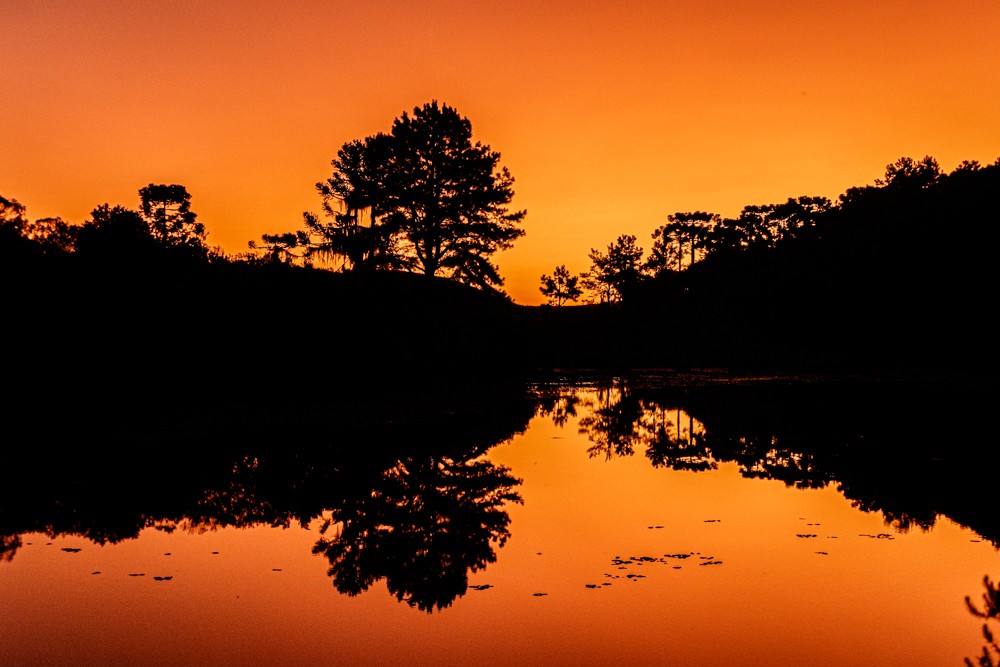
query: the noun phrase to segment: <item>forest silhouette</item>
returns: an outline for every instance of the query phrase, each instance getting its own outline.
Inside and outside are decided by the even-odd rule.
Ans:
[[[244,253],[230,254],[211,246],[185,185],[151,183],[139,190],[136,208],[100,203],[82,225],[51,218],[32,220],[16,199],[0,198],[0,270],[6,283],[7,377],[15,389],[6,430],[57,443],[90,426],[99,430],[113,417],[123,425],[189,419],[217,404],[256,414],[293,415],[304,406],[409,384],[430,392],[460,382],[470,385],[521,382],[554,369],[716,368],[788,372],[945,377],[987,375],[995,356],[989,301],[1000,182],[1000,166],[965,162],[946,174],[932,157],[898,159],[875,184],[850,188],[835,201],[802,196],[772,205],[749,205],[733,220],[705,211],[676,212],[654,232],[648,257],[634,236],[622,235],[603,251],[591,250],[592,270],[575,277],[561,264],[542,278],[542,289],[555,305],[517,305],[505,294],[493,257],[523,235],[524,211],[511,210],[513,178],[491,148],[473,140],[471,123],[452,107],[433,101],[396,119],[389,131],[344,144],[333,161],[333,176],[317,184],[324,214],[305,214],[301,231],[267,235]]]
[[[345,144],[332,162],[333,176],[317,184],[323,213],[304,215],[301,230],[269,234],[235,255],[211,246],[185,185],[150,183],[139,190],[136,208],[99,203],[81,225],[54,218],[32,219],[16,199],[0,196],[0,270],[4,282],[6,400],[3,463],[17,473],[0,486],[0,562],[16,557],[24,533],[80,536],[102,545],[134,538],[142,531],[326,522],[313,551],[327,558],[336,590],[355,596],[382,579],[396,598],[422,611],[441,610],[468,591],[468,575],[493,561],[509,536],[506,506],[520,501],[516,476],[480,458],[489,448],[523,430],[536,413],[563,425],[579,413],[594,457],[645,455],[652,466],[697,472],[735,461],[743,474],[810,488],[833,484],[861,510],[882,512],[895,529],[928,529],[944,515],[1000,546],[1000,529],[994,513],[996,456],[984,418],[991,412],[981,380],[991,380],[995,350],[991,309],[996,222],[1000,217],[1000,164],[965,162],[946,174],[932,157],[898,159],[875,184],[850,188],[835,201],[809,195],[747,206],[733,219],[703,210],[667,213],[646,254],[638,237],[621,234],[602,250],[591,248],[589,271],[573,276],[559,256],[540,282],[549,306],[521,306],[507,296],[494,258],[524,234],[525,211],[510,210],[514,180],[494,150],[472,140],[471,124],[451,107],[433,102],[398,118],[389,131]],[[686,372],[706,368],[733,374],[821,375],[823,382],[692,382]],[[985,624],[982,664],[993,664],[996,586],[987,578],[983,608],[968,606]],[[576,389],[546,380],[589,370],[597,373],[598,402],[584,405]],[[675,383],[622,381],[617,374],[672,369]],[[444,521],[455,529],[444,535],[427,529]],[[415,495],[434,499],[417,512]]]
[[[986,167],[967,162],[946,175],[929,156],[921,161],[902,158],[874,185],[851,188],[837,202],[805,196],[775,205],[746,207],[736,220],[702,212],[678,213],[653,233],[653,252],[644,260],[634,237],[622,236],[604,252],[592,251],[592,271],[572,277],[562,264],[542,284],[557,307],[516,305],[500,290],[488,257],[524,231],[507,225],[505,240],[489,247],[455,223],[446,229],[451,244],[435,262],[399,250],[402,239],[421,235],[395,214],[394,261],[354,258],[333,269],[314,264],[310,258],[352,255],[342,244],[374,228],[358,224],[360,210],[378,218],[379,206],[346,192],[347,214],[331,208],[330,182],[318,184],[334,221],[319,242],[302,233],[251,252],[229,255],[209,246],[184,186],[152,184],[143,188],[138,209],[102,204],[79,226],[52,218],[32,221],[15,199],[0,199],[0,263],[8,285],[7,308],[13,332],[35,352],[17,355],[29,379],[76,366],[75,376],[124,373],[128,382],[160,373],[219,374],[276,381],[300,367],[361,379],[382,374],[427,377],[446,372],[490,373],[559,368],[711,367],[882,373],[975,373],[993,360],[988,293],[1000,176],[1000,162]],[[480,146],[485,161],[487,174],[499,156]],[[509,174],[492,201],[509,199]],[[597,303],[572,305],[585,292]],[[362,255],[390,253],[389,245]]]

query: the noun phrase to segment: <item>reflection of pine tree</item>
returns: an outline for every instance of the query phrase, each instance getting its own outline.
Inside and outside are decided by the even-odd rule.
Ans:
[[[654,467],[668,467],[675,470],[701,471],[715,469],[717,465],[707,444],[704,429],[697,427],[693,417],[687,414],[687,428],[683,426],[683,414],[680,408],[672,410],[655,402],[644,403],[642,422],[647,438],[647,446],[646,455]],[[671,413],[676,413],[673,420],[670,417]]]
[[[388,589],[397,599],[426,612],[447,607],[467,590],[469,574],[496,560],[494,544],[502,547],[509,536],[509,516],[503,507],[509,502],[522,502],[514,488],[521,483],[507,468],[481,460],[457,460],[443,456],[412,457],[387,470],[371,493],[346,502],[342,507],[333,511],[329,521],[320,529],[323,534],[313,551],[325,555],[330,561],[329,573],[338,591],[352,596],[364,592],[377,580],[385,578]],[[336,535],[325,536],[336,525]]]
[[[577,407],[580,402],[580,398],[577,389],[561,387],[550,393],[544,393],[538,397],[538,406],[536,412],[540,417],[550,417],[554,425],[562,428],[568,422],[569,418],[577,416]]]
[[[986,590],[983,596],[983,609],[978,609],[967,595],[965,600],[969,610],[973,615],[985,621],[982,627],[982,632],[986,642],[981,654],[974,663],[969,657],[964,660],[969,667],[976,665],[980,667],[998,667],[1000,663],[1000,646],[990,627],[990,621],[1000,621],[1000,586],[994,583],[986,576],[983,581]]]
[[[615,456],[629,456],[633,454],[636,445],[642,444],[643,440],[638,428],[638,423],[642,413],[641,402],[623,385],[598,390],[596,398],[585,402],[591,413],[579,420],[579,429],[581,433],[586,433],[594,444],[588,450],[588,454],[593,457],[603,454],[607,460]]]
[[[713,469],[717,466],[704,439],[704,428],[689,415],[684,415],[680,409],[676,409],[676,420],[670,417],[675,410],[661,406],[658,402],[642,400],[625,385],[598,389],[595,399],[581,401],[590,412],[579,420],[580,433],[586,433],[594,444],[587,450],[591,457],[602,455],[607,459],[617,456],[631,456],[639,445],[645,447],[646,456],[655,467],[668,467],[673,469],[698,471]]]

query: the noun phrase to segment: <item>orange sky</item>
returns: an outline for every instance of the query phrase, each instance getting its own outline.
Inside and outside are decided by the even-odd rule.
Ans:
[[[400,113],[437,98],[472,120],[474,137],[498,151],[516,179],[513,207],[527,209],[526,236],[497,257],[508,293],[519,303],[540,303],[539,275],[562,263],[575,273],[588,269],[587,252],[629,232],[647,249],[650,235],[674,211],[700,209],[734,216],[742,207],[809,194],[834,198],[850,186],[872,183],[897,157],[933,155],[947,171],[966,158],[989,163],[1000,157],[1000,4],[997,0],[808,2],[779,0],[482,2],[478,0],[241,2],[229,0],[161,2],[0,0],[0,194],[27,205],[29,218],[55,216],[81,223],[100,202],[137,206],[139,188],[151,182],[185,184],[211,244],[236,253],[263,233],[298,230],[302,211],[320,211],[314,184],[330,175],[330,161],[344,142],[386,130]]]

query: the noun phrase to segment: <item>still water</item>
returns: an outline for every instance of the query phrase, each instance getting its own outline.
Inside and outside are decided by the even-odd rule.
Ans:
[[[500,409],[464,406],[435,417],[415,411],[393,417],[389,437],[404,455],[387,462],[377,456],[345,461],[343,454],[292,447],[232,454],[211,480],[163,492],[131,486],[111,494],[88,492],[89,481],[65,472],[56,486],[4,496],[0,512],[1,665],[958,665],[981,654],[988,641],[967,602],[982,608],[985,576],[1000,577],[995,506],[980,506],[996,493],[979,482],[995,478],[995,458],[981,460],[968,414],[958,419],[954,396],[880,386],[817,391],[815,385],[756,380],[575,378],[533,384]],[[342,422],[335,432],[354,438],[379,426],[370,420],[359,430]],[[423,429],[433,435],[408,444],[406,435]]]

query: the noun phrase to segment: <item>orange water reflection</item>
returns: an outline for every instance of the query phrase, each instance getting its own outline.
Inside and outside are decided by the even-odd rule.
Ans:
[[[144,529],[138,538],[101,546],[79,537],[26,534],[10,562],[0,563],[0,593],[7,607],[0,646],[1,664],[146,665],[472,665],[718,665],[958,665],[981,649],[980,623],[968,613],[963,597],[978,594],[983,574],[1000,572],[997,550],[971,530],[940,516],[929,530],[891,528],[880,512],[861,512],[833,485],[799,490],[777,480],[747,478],[735,462],[721,461],[701,472],[651,465],[640,438],[630,455],[605,455],[586,426],[609,397],[590,391],[563,417],[535,416],[525,432],[491,449],[484,460],[512,469],[523,505],[506,501],[510,535],[505,545],[494,544],[496,560],[469,574],[469,590],[431,614],[399,602],[376,577],[367,591],[353,597],[337,593],[327,572],[331,562],[313,551],[320,536],[320,518],[305,528]],[[665,408],[660,416],[696,436],[705,428],[686,412]]]

